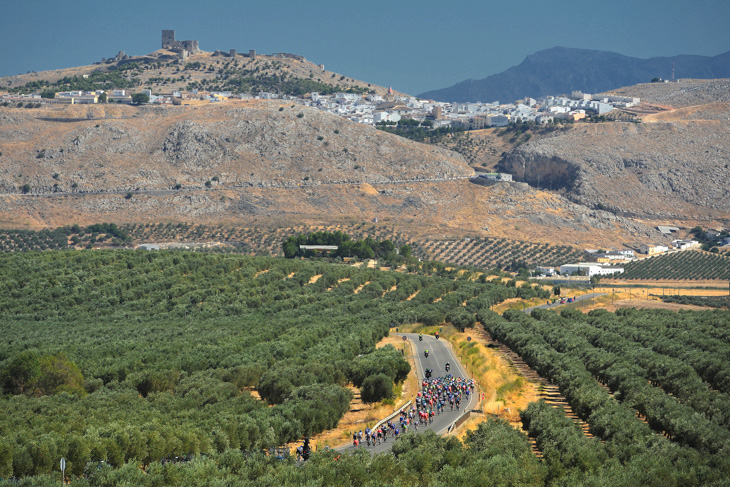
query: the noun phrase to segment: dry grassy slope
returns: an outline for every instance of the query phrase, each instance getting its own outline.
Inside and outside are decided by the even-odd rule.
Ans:
[[[73,223],[85,224],[103,221],[132,222],[189,221],[209,224],[224,223],[272,227],[311,224],[325,225],[369,221],[375,217],[412,238],[455,238],[467,236],[490,236],[584,247],[618,246],[646,241],[661,241],[658,232],[640,224],[617,218],[607,212],[589,212],[557,195],[506,184],[489,187],[477,186],[463,180],[441,183],[416,183],[399,186],[385,185],[338,185],[284,189],[278,188],[254,188],[230,190],[201,190],[160,196],[136,195],[129,200],[120,195],[94,195],[48,199],[14,195],[0,198],[0,224],[6,227],[38,226],[55,226]],[[373,194],[373,186],[387,193]]]
[[[131,91],[139,91],[144,88],[151,88],[153,92],[168,93],[176,89],[184,89],[191,81],[214,80],[218,70],[234,60],[224,55],[215,56],[210,52],[203,52],[190,56],[184,63],[178,64],[176,54],[166,50],[159,50],[144,56],[133,56],[130,61],[137,61],[150,68],[128,73],[130,77],[140,78],[140,85]],[[250,69],[258,66],[260,75],[279,75],[286,74],[295,78],[310,79],[338,86],[343,90],[354,87],[372,90],[381,95],[386,93],[388,88],[347,77],[339,73],[324,71],[315,63],[287,58],[281,58],[260,54],[254,59],[238,55],[235,59],[239,69]],[[43,80],[54,82],[65,77],[81,76],[98,70],[107,72],[121,63],[115,62],[109,64],[91,65],[29,73],[0,78],[0,91],[24,85],[30,82]],[[206,66],[200,70],[183,70],[184,64],[197,62]],[[184,75],[185,81],[150,81],[155,78],[178,78]],[[155,63],[154,69],[146,63]],[[210,66],[214,68],[213,72],[209,71]],[[162,65],[157,68],[158,61]]]

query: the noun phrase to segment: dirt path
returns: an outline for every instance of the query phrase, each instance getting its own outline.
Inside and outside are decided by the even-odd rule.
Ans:
[[[357,294],[367,285],[372,281],[366,281],[366,282],[359,286],[358,288],[354,289],[353,294]]]

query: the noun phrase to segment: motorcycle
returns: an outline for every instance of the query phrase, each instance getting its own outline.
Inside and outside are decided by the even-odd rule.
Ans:
[[[445,370],[448,372],[450,369],[450,365],[447,363],[445,366]]]
[[[427,349],[424,353],[426,358],[429,356],[429,352]]]
[[[423,341],[423,337],[419,335],[419,341]]]

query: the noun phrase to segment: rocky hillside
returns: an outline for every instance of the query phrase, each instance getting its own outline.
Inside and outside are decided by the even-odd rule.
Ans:
[[[706,120],[702,121],[678,121],[666,123],[628,124],[615,123],[577,126],[567,132],[523,145],[506,155],[500,163],[500,168],[513,174],[514,179],[547,188],[564,191],[571,200],[595,208],[606,208],[614,212],[643,217],[668,218],[727,218],[730,214],[730,199],[727,194],[730,183],[730,132],[726,121]]]
[[[730,79],[681,79],[675,82],[665,83],[644,83],[612,90],[607,93],[625,96],[640,97],[642,101],[654,104],[668,106],[675,108],[681,108],[700,105],[713,105],[723,103],[730,103]]]
[[[647,226],[572,203],[559,195],[542,192],[520,183],[480,186],[467,181],[473,171],[461,156],[446,149],[417,143],[299,105],[260,101],[243,101],[192,107],[71,106],[33,109],[0,107],[0,217],[0,225],[7,228],[36,228],[69,224],[163,222],[229,223],[270,227],[303,224],[334,224],[378,220],[413,236],[429,238],[487,236],[585,246],[614,246],[621,242],[659,241],[659,234]]]
[[[730,118],[730,79],[714,80],[684,80],[674,83],[651,83],[618,89],[611,92],[641,98],[649,103],[663,106],[666,111],[644,116],[642,123],[577,124],[569,130],[529,142],[508,153],[500,162],[499,168],[512,173],[516,180],[562,191],[573,201],[595,208],[605,208],[620,214],[663,219],[729,220],[730,215],[730,128],[727,123]]]
[[[689,55],[640,59],[611,52],[561,47],[554,47],[527,56],[523,62],[505,71],[480,80],[467,80],[447,88],[425,92],[420,97],[449,102],[499,101],[506,103],[529,96],[535,98],[546,95],[568,94],[575,89],[588,93],[596,93],[619,87],[648,82],[654,78],[670,79],[674,62],[677,78],[730,78],[730,51],[713,57]]]
[[[72,106],[62,109],[0,109],[0,130],[4,134],[0,190],[6,193],[19,193],[25,184],[27,193],[163,190],[213,187],[284,187],[338,183],[379,183],[405,179],[465,177],[473,173],[461,157],[449,151],[426,146],[302,106],[261,101],[248,101],[198,107],[170,107]]]

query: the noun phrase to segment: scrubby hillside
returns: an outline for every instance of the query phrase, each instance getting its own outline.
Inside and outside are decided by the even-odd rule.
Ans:
[[[312,185],[340,182],[388,182],[393,180],[443,178],[468,176],[473,172],[457,154],[409,141],[305,107],[278,102],[250,101],[200,107],[125,107],[103,106],[27,110],[6,108],[0,110],[0,130],[4,134],[0,190],[9,193],[17,192],[27,183],[31,193],[92,191],[167,190],[178,186],[203,188],[207,181],[218,187],[291,187],[301,183]]]
[[[608,93],[624,96],[640,97],[642,101],[679,108],[691,106],[730,102],[730,79],[682,79],[675,82],[665,83],[644,83],[612,90]]]
[[[296,57],[280,57],[260,54],[253,58],[240,55],[234,56],[204,52],[196,53],[183,61],[173,52],[162,49],[143,56],[135,56],[119,61],[112,60],[92,65],[22,74],[0,78],[0,89],[20,93],[42,92],[45,88],[53,91],[72,90],[109,90],[114,88],[140,91],[145,88],[157,93],[170,93],[174,90],[196,89],[258,94],[259,90],[287,94],[302,94],[310,91],[327,92],[345,91],[386,94],[387,88],[351,78],[341,74],[325,70],[324,66]]]

